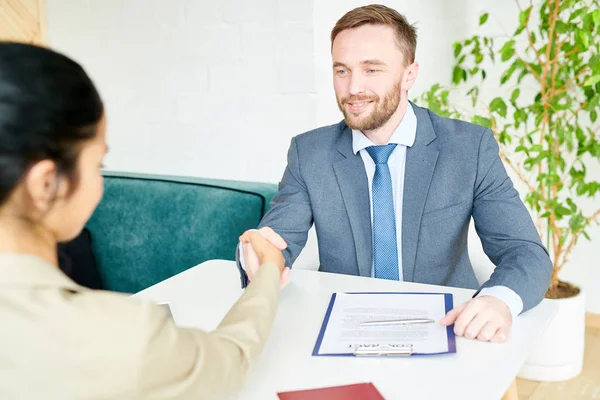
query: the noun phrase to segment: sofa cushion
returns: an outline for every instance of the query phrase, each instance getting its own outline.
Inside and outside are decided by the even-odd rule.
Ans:
[[[233,260],[239,235],[246,230],[257,226],[276,190],[276,185],[244,182],[213,180],[194,178],[109,173],[105,175],[105,193],[102,201],[87,225],[94,238],[94,249],[105,288],[122,292],[135,293],[209,259],[222,259]]]

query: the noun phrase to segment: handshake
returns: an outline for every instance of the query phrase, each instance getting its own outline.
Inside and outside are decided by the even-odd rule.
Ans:
[[[251,230],[247,231],[239,238],[244,261],[243,265],[249,280],[252,281],[261,265],[268,263],[274,264],[281,270],[280,287],[283,288],[289,283],[290,273],[290,268],[285,266],[285,259],[281,251],[287,248],[287,243],[278,234],[268,227],[264,227],[258,230]]]

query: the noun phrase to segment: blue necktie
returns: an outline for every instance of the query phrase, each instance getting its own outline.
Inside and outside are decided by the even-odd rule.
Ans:
[[[367,147],[366,150],[375,163],[376,167],[372,183],[373,221],[373,245],[374,267],[374,277],[383,279],[394,280],[399,280],[398,257],[395,216],[392,184],[390,171],[387,163],[389,157],[395,148],[397,144],[387,144],[389,145]]]

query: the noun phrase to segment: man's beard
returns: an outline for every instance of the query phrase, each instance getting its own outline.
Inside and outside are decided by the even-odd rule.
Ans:
[[[368,96],[350,96],[338,101],[338,107],[343,113],[346,124],[352,129],[363,131],[371,131],[379,128],[385,124],[391,117],[397,109],[399,105],[401,97],[401,82],[399,81],[393,87],[384,97],[380,102],[380,97],[376,95]],[[344,105],[348,103],[360,102],[361,101],[373,101],[374,109],[367,115],[363,115],[357,116],[351,112],[346,110]]]

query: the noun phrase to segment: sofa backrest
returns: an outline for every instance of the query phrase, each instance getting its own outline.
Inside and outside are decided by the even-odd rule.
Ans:
[[[105,289],[129,293],[135,293],[209,259],[235,259],[235,250],[238,238],[241,233],[258,225],[277,189],[275,184],[215,180],[195,178],[122,173],[105,173],[105,196],[87,225],[91,232],[93,248]]]

